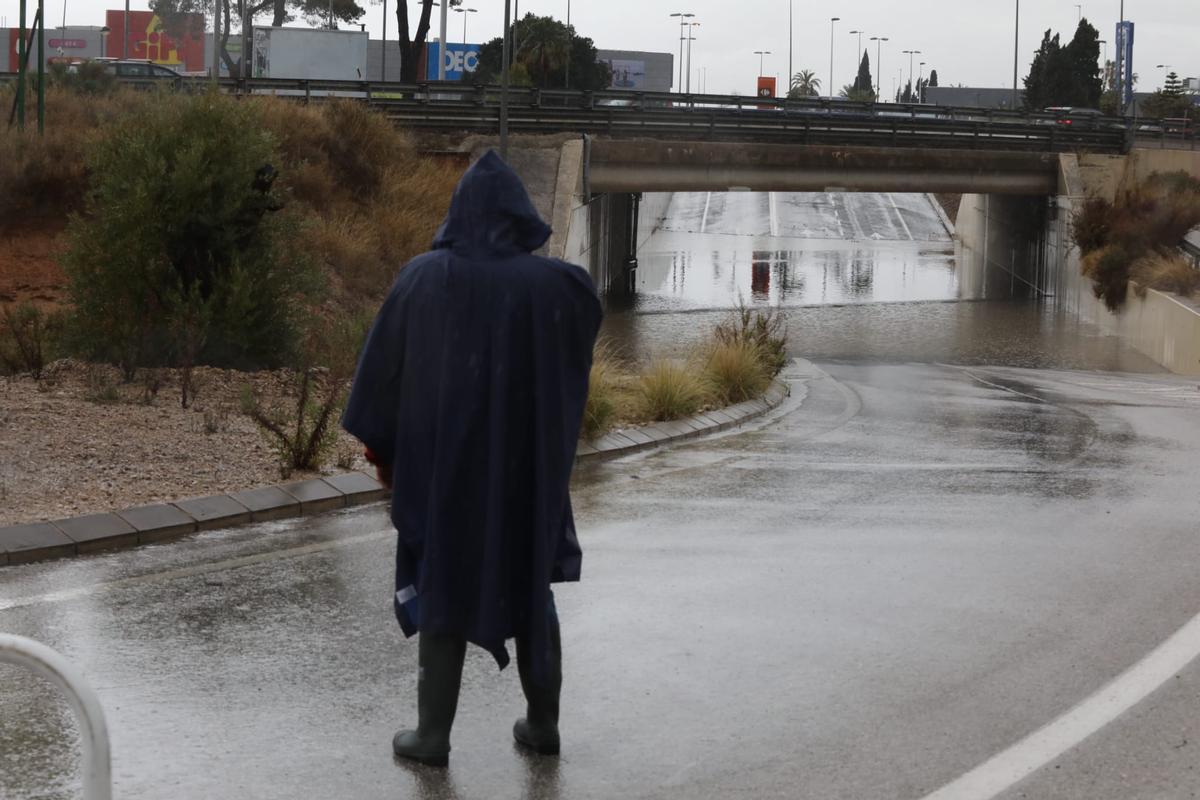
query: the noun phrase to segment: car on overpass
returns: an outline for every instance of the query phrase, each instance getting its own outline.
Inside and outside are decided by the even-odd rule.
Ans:
[[[88,59],[92,63],[102,64],[106,72],[122,80],[139,85],[167,85],[173,88],[181,88],[185,76],[171,68],[146,60],[107,58]],[[76,61],[67,66],[68,72],[78,72],[80,61]]]

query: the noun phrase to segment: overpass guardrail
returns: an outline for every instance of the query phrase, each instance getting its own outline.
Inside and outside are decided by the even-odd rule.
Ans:
[[[691,139],[908,147],[974,148],[1052,152],[1076,151],[1125,152],[1136,143],[1200,148],[1196,130],[1181,131],[1118,117],[1080,117],[1065,123],[1058,114],[916,104],[871,103],[825,98],[765,98],[725,95],[632,92],[625,90],[585,91],[509,87],[509,130],[514,133],[568,132]],[[318,102],[334,98],[361,99],[406,127],[493,133],[499,129],[500,86],[426,83],[411,84],[369,81],[302,80],[265,78],[211,80],[203,77],[186,77],[164,83],[183,91],[206,91],[215,84],[223,91],[240,95],[272,95]],[[140,88],[163,87],[163,80],[120,78],[122,82]],[[16,79],[14,73],[0,73],[0,81]]]

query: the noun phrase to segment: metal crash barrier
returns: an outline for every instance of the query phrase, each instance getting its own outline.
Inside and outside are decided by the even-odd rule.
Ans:
[[[84,800],[111,800],[111,762],[110,747],[104,714],[97,695],[84,678],[82,672],[56,651],[32,639],[8,634],[0,634],[0,662],[24,666],[44,676],[64,692],[75,714],[80,730],[82,765],[81,775]]]

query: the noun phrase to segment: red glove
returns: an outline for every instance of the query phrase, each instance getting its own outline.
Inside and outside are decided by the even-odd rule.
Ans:
[[[380,484],[389,489],[392,489],[392,468],[391,464],[383,463],[375,453],[369,448],[365,448],[364,455],[365,459],[376,468],[377,478]]]

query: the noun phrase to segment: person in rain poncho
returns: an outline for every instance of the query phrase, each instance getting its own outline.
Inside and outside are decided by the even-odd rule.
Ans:
[[[508,662],[506,640],[515,637],[519,672],[528,714],[512,730],[517,742],[541,754],[559,753],[558,713],[562,649],[551,583],[579,580],[581,561],[568,490],[602,308],[587,272],[563,261],[532,255],[552,233],[534,208],[518,176],[492,151],[469,168],[458,185],[431,250],[403,267],[370,330],[341,424],[363,443],[384,482],[392,486],[391,517],[398,533],[394,605],[397,618],[407,637],[419,632],[418,725],[396,733],[392,747],[399,756],[434,765],[447,765],[466,644],[473,643],[491,652],[502,669]]]

